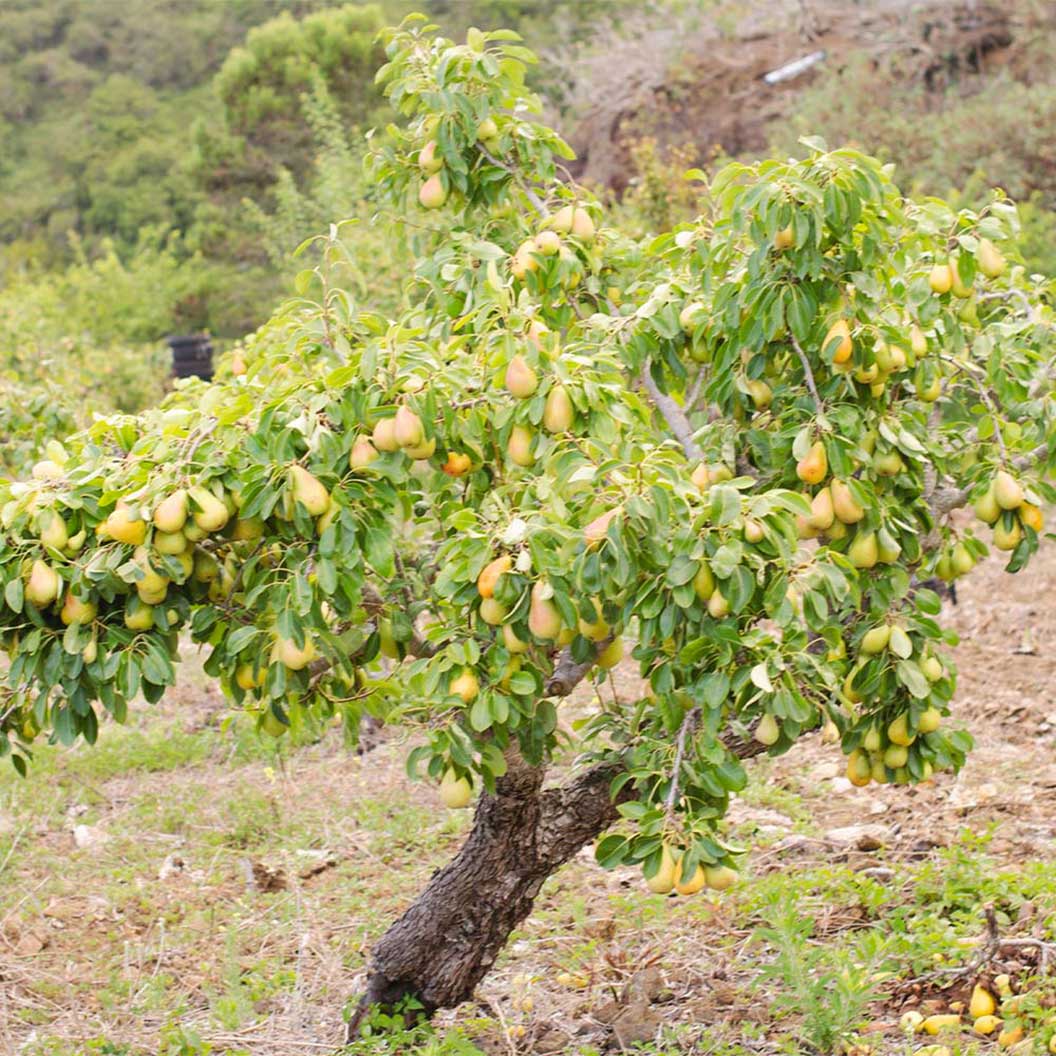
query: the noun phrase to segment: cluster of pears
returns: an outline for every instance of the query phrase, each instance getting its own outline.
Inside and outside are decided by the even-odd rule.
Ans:
[[[562,241],[562,236],[570,236],[584,244],[591,244],[596,232],[594,221],[586,209],[575,205],[566,205],[547,219],[542,228],[533,236],[523,241],[511,257],[510,266],[511,274],[521,282],[527,274],[539,270],[541,259],[558,256],[568,260],[575,260],[575,253]]]
[[[959,272],[957,257],[951,257],[945,262],[935,262],[929,273],[929,286],[935,294],[941,296],[952,292],[955,297],[967,300],[973,297],[972,287],[964,283]],[[978,272],[989,278],[997,278],[1004,274],[1007,267],[1007,263],[1002,253],[989,239],[983,238],[979,240],[975,256]]]
[[[855,346],[848,319],[841,317],[830,326],[822,343],[822,355],[837,373],[850,374],[858,383],[869,386],[871,394],[878,398],[882,395],[891,376],[916,367],[915,386],[918,397],[926,402],[934,402],[941,393],[941,376],[933,366],[922,361],[928,349],[926,336],[916,323],[909,323],[908,338],[901,344],[878,340],[873,345],[871,350],[864,350],[857,364],[853,358]]]
[[[1038,534],[1044,529],[1044,517],[1040,507],[1026,501],[1022,485],[1007,471],[1001,468],[993,477],[985,492],[976,499],[973,506],[976,517],[993,528],[993,543],[999,550],[1012,551],[1023,538],[1023,528],[1028,527]]]
[[[350,457],[350,463],[355,469],[367,465],[380,452],[390,452],[401,451],[410,458],[416,460],[429,459],[436,450],[436,437],[426,437],[424,425],[419,415],[406,404],[401,404],[394,416],[381,419],[374,426],[370,440],[362,436],[354,443]]]
[[[952,1002],[950,1013],[942,1013],[926,1016],[915,1010],[904,1013],[900,1019],[900,1026],[908,1033],[926,1033],[933,1036],[959,1030],[963,1025],[963,1016],[965,1012],[975,1034],[986,1038],[996,1033],[999,1049],[1023,1056],[1037,1051],[1021,1023],[1007,1025],[1005,1017],[1020,1016],[1024,1007],[1023,995],[1015,995],[1012,990],[1011,977],[1005,973],[993,976],[993,991],[979,981],[974,985],[967,1007],[960,1002]],[[1052,1035],[1048,1044],[1049,1053],[1056,1053],[1056,1034]],[[931,1046],[933,1050],[942,1046]]]
[[[729,866],[717,864],[706,865],[698,864],[691,875],[685,877],[683,867],[684,855],[681,849],[665,842],[662,848],[660,865],[655,874],[646,878],[647,887],[654,893],[666,895],[674,891],[680,895],[692,895],[706,887],[718,891],[725,891],[737,881],[737,872]]]
[[[975,567],[976,559],[963,541],[957,540],[946,547],[940,552],[935,565],[935,574],[945,582],[950,582],[968,573]]]
[[[541,423],[544,429],[551,434],[565,433],[571,429],[575,419],[575,409],[569,392],[563,384],[555,381],[547,392]],[[526,400],[535,395],[539,386],[539,377],[522,353],[513,356],[507,365],[503,377],[504,388],[518,399]],[[526,468],[535,463],[533,429],[527,424],[513,424],[506,445],[506,454],[514,464]]]
[[[935,731],[941,726],[942,714],[936,707],[929,707],[919,717],[915,730],[909,729],[909,713],[900,714],[885,726],[873,722],[866,730],[860,746],[848,755],[846,776],[854,786],[863,787],[871,782],[905,784],[910,781],[910,774],[907,768],[910,752],[918,737]],[[931,760],[923,760],[922,767],[924,779],[930,777],[933,771]],[[935,658],[931,658],[937,669],[937,678],[927,673],[928,679],[934,681],[943,675],[941,663]]]
[[[438,209],[444,205],[448,196],[448,190],[442,177],[445,161],[436,137],[440,119],[432,115],[423,123],[422,132],[426,141],[419,151],[417,159],[418,167],[425,178],[419,190],[419,202],[425,209]],[[500,152],[499,128],[494,118],[488,116],[479,122],[476,129],[476,140],[485,149],[494,155]]]

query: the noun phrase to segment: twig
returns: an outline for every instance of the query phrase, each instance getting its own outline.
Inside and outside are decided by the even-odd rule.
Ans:
[[[674,813],[680,788],[680,774],[684,758],[687,739],[695,730],[700,714],[700,707],[694,707],[685,715],[679,731],[670,787],[665,802],[665,810],[669,820]]]
[[[817,389],[814,377],[808,358],[793,333],[789,329],[789,335],[793,346],[801,362],[804,372],[807,385],[810,392],[818,414],[823,414],[824,406]]]
[[[703,461],[703,453],[693,436],[693,430],[683,410],[674,399],[661,392],[646,363],[641,370],[640,379],[654,406],[665,420],[669,428],[681,445],[688,460],[695,463]]]
[[[1004,300],[1010,297],[1018,298],[1022,303],[1025,309],[1028,321],[1033,324],[1039,322],[1036,306],[1032,304],[1027,296],[1019,289],[1010,289],[1006,291],[995,291],[982,293],[977,295],[977,301],[996,300]]]
[[[992,420],[994,431],[994,435],[1000,451],[1002,463],[1007,465],[1008,459],[1008,453],[1001,430],[1001,424],[997,409],[989,393],[970,366],[948,356],[942,356],[942,360],[948,363],[960,373],[968,378],[977,391]]]
[[[504,170],[511,175],[530,203],[540,216],[546,217],[547,212],[542,202],[534,192],[524,181],[520,173],[510,165],[492,155],[482,144],[478,143],[478,148],[483,156],[494,165]]]
[[[684,404],[686,413],[690,413],[695,409],[695,405],[702,389],[706,375],[706,372],[702,367],[698,372],[689,390],[686,395]]]

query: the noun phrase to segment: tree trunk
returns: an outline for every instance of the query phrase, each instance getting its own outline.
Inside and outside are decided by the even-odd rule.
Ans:
[[[362,1020],[372,1007],[391,1009],[406,997],[419,1001],[426,1015],[468,1000],[507,942],[510,933],[527,916],[545,879],[618,818],[609,788],[616,769],[602,765],[586,771],[561,787],[540,791],[546,770],[531,766],[512,758],[509,772],[497,782],[496,796],[484,795],[479,802],[469,836],[454,859],[434,875],[419,897],[374,946],[367,985],[348,1027],[348,1040],[354,1039]]]

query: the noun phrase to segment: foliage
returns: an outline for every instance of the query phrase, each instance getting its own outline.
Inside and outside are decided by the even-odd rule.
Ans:
[[[547,761],[560,741],[557,706],[568,665],[582,664],[599,680],[627,647],[650,686],[641,700],[605,703],[580,730],[582,757],[612,766],[624,824],[597,846],[602,863],[640,862],[653,880],[672,846],[685,876],[737,860],[719,827],[730,798],[746,782],[737,747],[752,737],[777,755],[824,721],[836,726],[854,781],[915,781],[962,764],[971,738],[941,723],[956,685],[937,595],[919,581],[966,571],[987,545],[948,516],[975,496],[1014,572],[1037,550],[1055,427],[1043,379],[1052,359],[1052,311],[1041,290],[999,255],[1016,237],[1016,210],[998,195],[979,212],[905,200],[877,160],[808,140],[805,160],[728,166],[710,183],[701,218],[646,242],[603,228],[598,202],[557,175],[569,147],[535,117],[541,105],[524,80],[533,56],[511,33],[471,31],[456,45],[414,18],[384,36],[387,59],[378,79],[405,122],[374,144],[368,167],[377,194],[422,229],[401,312],[391,319],[360,307],[344,282],[357,267],[338,227],[318,241],[318,263],[297,276],[298,297],[235,352],[219,384],[187,386],[156,410],[97,421],[30,481],[1,487],[0,630],[11,664],[3,697],[4,747],[21,770],[41,730],[63,744],[97,738],[100,707],[120,721],[138,693],[154,703],[172,682],[179,631],[210,649],[206,670],[274,736],[316,715],[342,715],[351,731],[365,712],[417,726],[425,737],[408,766],[494,788],[514,750],[530,762]]]

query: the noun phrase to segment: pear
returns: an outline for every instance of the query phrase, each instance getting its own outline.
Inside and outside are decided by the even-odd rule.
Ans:
[[[151,565],[149,551],[144,547],[138,547],[132,559],[143,570],[144,574],[135,584],[135,588],[140,598],[145,604],[152,605],[160,604],[164,599],[171,580],[167,577],[157,572]]]
[[[707,886],[711,889],[719,891],[724,891],[730,888],[738,879],[738,872],[729,866],[711,866],[705,868],[705,877]]]
[[[773,243],[775,250],[781,252],[792,247],[795,241],[793,226],[794,225],[790,224],[775,233]]]
[[[921,1025],[922,1030],[930,1035],[938,1035],[944,1031],[958,1029],[961,1023],[961,1016],[954,1014],[937,1014],[926,1017]]]
[[[397,443],[401,448],[415,447],[424,442],[424,428],[420,417],[406,405],[401,405],[396,413],[394,421],[394,436]]]
[[[607,670],[613,668],[622,660],[624,653],[624,644],[622,638],[617,636],[604,648],[599,651],[596,658],[597,665],[603,669]]]
[[[619,513],[621,508],[617,506],[601,514],[585,526],[583,530],[584,543],[589,548],[601,542],[607,538],[608,529],[611,522]]]
[[[581,208],[569,205],[562,208],[549,219],[548,226],[560,234],[571,234],[576,238],[584,242],[591,242],[595,235],[595,225],[588,212]]]
[[[1018,510],[1019,519],[1024,526],[1030,528],[1038,534],[1044,529],[1044,516],[1040,508],[1030,503],[1024,501]]]
[[[646,884],[651,892],[665,895],[671,892],[674,886],[676,875],[678,860],[672,853],[668,845],[664,844],[661,851],[661,860],[657,871],[653,876],[646,879]]]
[[[1000,515],[1001,509],[996,498],[995,483],[992,481],[986,491],[976,499],[973,505],[974,512],[979,520],[991,525],[996,522]]]
[[[529,467],[534,464],[535,459],[532,448],[534,438],[531,429],[522,425],[515,425],[511,430],[507,443],[507,454],[511,461],[522,467]]]
[[[499,129],[494,119],[488,116],[478,124],[476,134],[478,140],[483,141],[492,140],[498,135]]]
[[[898,451],[892,449],[885,452],[877,452],[872,459],[872,466],[878,475],[886,477],[894,477],[904,470],[905,465]]]
[[[955,576],[961,576],[966,574],[974,568],[975,561],[968,549],[963,543],[959,542],[955,546],[950,556],[950,560],[951,570]]]
[[[264,521],[259,517],[251,517],[247,518],[237,517],[230,528],[230,538],[234,541],[249,541],[260,539],[264,533]]]
[[[833,499],[830,489],[826,487],[821,489],[814,497],[811,504],[811,513],[807,519],[810,526],[816,530],[823,531],[831,527],[835,516]]]
[[[753,733],[754,740],[767,747],[774,745],[780,739],[781,733],[779,724],[773,715],[768,713],[763,715]]]
[[[486,565],[477,578],[477,586],[478,592],[483,599],[492,598],[500,577],[512,568],[512,556],[504,554],[496,558]]]
[[[560,632],[562,624],[560,614],[551,600],[553,593],[549,584],[543,581],[538,581],[532,586],[528,619],[529,630],[535,637],[544,640],[554,640]]]
[[[403,451],[406,456],[413,460],[423,460],[428,459],[435,453],[436,447],[436,437],[428,439],[417,445],[405,447]]]
[[[143,602],[139,596],[129,598],[124,617],[124,623],[127,628],[134,631],[148,631],[154,626],[154,606]]]
[[[950,266],[946,264],[935,264],[932,268],[929,274],[929,285],[933,292],[938,295],[943,295],[950,291],[953,284],[953,275]]]
[[[57,599],[61,584],[59,575],[44,561],[37,559],[32,564],[30,574],[27,580],[24,591],[25,598],[38,608],[43,608],[51,604]]]
[[[983,275],[989,278],[998,278],[1005,272],[1007,266],[1004,256],[989,239],[981,238],[976,253],[976,258],[979,270]]]
[[[87,537],[87,530],[84,528],[68,538],[67,544],[63,551],[66,556],[72,557],[79,553],[83,547]]]
[[[838,364],[846,363],[851,359],[853,352],[853,344],[847,320],[841,318],[836,321],[827,332],[822,345],[822,354],[827,357],[831,355],[831,362]],[[837,341],[834,351],[830,351],[831,346]]]
[[[84,647],[81,652],[84,663],[87,665],[94,663],[98,655],[98,648],[97,639],[93,636]]]
[[[1003,551],[1013,551],[1022,539],[1022,529],[1019,519],[1003,517],[994,525],[993,536],[993,541],[996,548]]]
[[[440,799],[444,806],[450,809],[463,809],[469,806],[472,798],[472,788],[467,778],[458,776],[453,769],[449,768],[444,772],[439,787]]]
[[[937,372],[926,370],[922,363],[918,367],[914,380],[914,384],[918,398],[927,403],[934,403],[942,393],[942,384],[941,377]]]
[[[903,747],[909,747],[915,741],[915,735],[911,734],[908,729],[908,716],[904,713],[895,718],[889,725],[887,731],[888,739],[892,744]]]
[[[994,496],[999,507],[1004,510],[1011,510],[1019,508],[1024,500],[1023,490],[1016,480],[1005,470],[999,470],[994,479]]]
[[[34,464],[31,470],[31,475],[33,479],[40,480],[57,480],[63,477],[65,472],[62,466],[55,461],[50,459],[46,459],[38,461]]]
[[[442,472],[453,478],[457,478],[465,475],[470,469],[472,465],[472,460],[468,454],[450,451],[441,468]]]
[[[551,333],[550,329],[538,319],[533,319],[529,325],[527,331],[527,337],[538,349],[542,348],[544,338]]]
[[[196,487],[189,490],[189,498],[198,509],[193,515],[194,524],[207,533],[219,531],[226,525],[230,517],[230,513],[225,503],[218,498],[209,490],[204,487]]]
[[[973,1032],[979,1035],[984,1036],[990,1035],[1002,1027],[1003,1021],[996,1015],[991,1014],[981,1016],[975,1019],[972,1028]],[[1056,1046],[1050,1041],[1050,1052],[1056,1052]]]
[[[883,651],[889,643],[892,627],[888,624],[882,624],[872,628],[863,635],[860,646],[861,652],[867,655],[874,655]]]
[[[846,776],[851,783],[859,788],[869,784],[872,778],[872,768],[868,757],[858,749],[854,749],[848,757]]]
[[[509,392],[519,398],[527,398],[534,394],[538,386],[538,377],[522,356],[518,354],[513,357],[507,367],[505,374],[505,385]]]
[[[930,682],[935,682],[940,680],[945,674],[943,666],[937,657],[929,655],[921,662],[920,667],[926,678]]]
[[[910,347],[913,354],[918,358],[925,355],[928,347],[926,338],[918,325],[913,324],[910,329]]]
[[[141,545],[145,539],[147,527],[146,522],[138,518],[134,518],[123,501],[119,501],[116,507],[102,524],[102,533],[119,542],[134,545]]]
[[[879,557],[878,543],[875,533],[859,531],[856,535],[847,551],[847,557],[853,567],[860,569],[867,569],[872,568],[877,564]]]
[[[153,514],[153,523],[158,530],[167,533],[175,533],[181,531],[187,519],[188,513],[188,492],[182,488],[175,491],[159,503]]]
[[[468,668],[464,668],[451,682],[448,690],[452,695],[460,697],[465,704],[471,703],[477,696],[479,692],[479,682],[473,671]]]
[[[611,627],[604,618],[599,601],[595,598],[590,600],[594,611],[594,621],[592,622],[583,617],[578,619],[578,629],[580,634],[592,641],[601,643],[610,635]]]
[[[828,487],[831,494],[834,515],[845,525],[852,525],[858,523],[865,515],[865,510],[854,500],[850,488],[844,481],[834,478]]]
[[[796,472],[799,479],[809,484],[818,484],[824,479],[828,471],[828,464],[826,451],[824,445],[821,441],[816,441],[811,447],[805,456],[797,463]]]
[[[706,563],[702,562],[692,582],[697,597],[700,601],[705,602],[709,600],[713,594],[716,586],[714,577],[710,568]]]
[[[318,655],[313,642],[307,637],[302,648],[297,646],[294,640],[277,635],[274,641],[271,653],[271,662],[279,662],[285,665],[290,670],[299,671],[308,666]]]
[[[534,236],[534,240],[537,248],[540,253],[545,256],[552,256],[559,253],[562,247],[562,242],[560,237],[555,231],[545,230]]]
[[[752,379],[747,381],[746,386],[748,393],[752,400],[754,407],[758,410],[764,410],[770,406],[772,402],[773,396],[772,390],[766,382],[760,379]]]
[[[441,208],[447,200],[447,193],[440,175],[437,173],[430,176],[422,185],[419,191],[419,201],[424,209],[433,210]]]
[[[93,622],[97,615],[97,605],[91,601],[83,601],[75,596],[72,591],[68,591],[64,599],[63,605],[60,611],[60,617],[64,625],[79,624],[87,624]]]
[[[880,730],[875,726],[871,726],[864,736],[862,743],[862,747],[867,751],[871,753],[879,752],[881,745]]]
[[[193,577],[197,583],[211,583],[220,576],[220,565],[212,555],[198,549],[193,556]]]
[[[168,555],[176,555],[184,553],[190,544],[182,531],[170,533],[155,530],[152,539],[153,547],[158,553]]]
[[[908,761],[908,749],[904,746],[892,744],[888,746],[883,755],[882,760],[885,767],[891,770],[897,770],[906,765]]]
[[[318,517],[325,513],[330,505],[330,494],[324,485],[310,472],[301,465],[295,463],[290,466],[289,472],[294,500],[302,505],[312,517]]]
[[[47,548],[61,551],[68,545],[69,541],[68,531],[64,519],[55,510],[45,510],[38,517],[38,524],[40,528],[40,542]]]
[[[857,367],[854,371],[854,376],[855,380],[863,384],[871,384],[877,381],[880,375],[880,367],[874,362]]]
[[[494,626],[502,624],[508,614],[506,606],[492,597],[488,597],[483,599],[480,606],[480,615],[484,622],[490,625]]]
[[[554,384],[547,395],[544,407],[542,422],[544,428],[551,433],[560,433],[567,432],[572,426],[574,419],[574,409],[567,391],[561,384]]]
[[[530,647],[530,644],[519,638],[513,629],[509,624],[504,624],[502,628],[503,641],[506,648],[511,654],[519,654],[527,652]]]
[[[960,277],[956,259],[951,258],[949,265],[949,269],[951,277],[951,286],[954,296],[963,299],[970,297],[972,292],[971,287],[964,284]]]
[[[917,728],[920,734],[928,734],[934,732],[940,727],[942,719],[942,714],[936,707],[928,707],[920,716],[917,723]]]
[[[702,492],[706,492],[709,488],[711,483],[710,472],[706,464],[700,463],[693,470],[690,477],[691,482]]]
[[[706,876],[703,866],[698,864],[692,875],[687,877],[684,872],[683,864],[685,859],[681,858],[678,867],[678,873],[675,883],[675,889],[678,894],[686,896],[694,894],[706,886]]]
[[[439,172],[444,165],[444,161],[438,152],[438,143],[434,140],[429,140],[421,149],[418,156],[418,164],[421,171],[427,175],[432,175]]]
[[[235,676],[235,682],[243,691],[249,691],[261,687],[266,679],[266,667],[256,672],[252,663],[247,662],[239,665],[236,669]]]
[[[378,458],[378,451],[366,436],[358,436],[353,444],[349,456],[349,464],[351,469],[362,469],[367,467]]]
[[[395,436],[395,418],[391,417],[380,419],[374,426],[371,437],[373,447],[380,452],[393,452],[399,450],[400,446]]]
[[[702,319],[704,309],[704,305],[698,302],[689,302],[681,310],[679,316],[680,325],[685,333],[691,334],[695,331],[696,327]]]
[[[730,612],[730,607],[729,603],[720,590],[716,587],[708,600],[707,605],[709,614],[714,618],[718,619],[726,617]]]
[[[511,272],[516,279],[523,280],[528,273],[537,271],[539,267],[539,262],[536,258],[538,247],[534,239],[529,238],[522,243],[511,257],[510,266]]]
[[[744,537],[746,541],[752,544],[758,544],[765,538],[765,530],[762,524],[758,520],[750,519],[745,521],[744,530]]]

